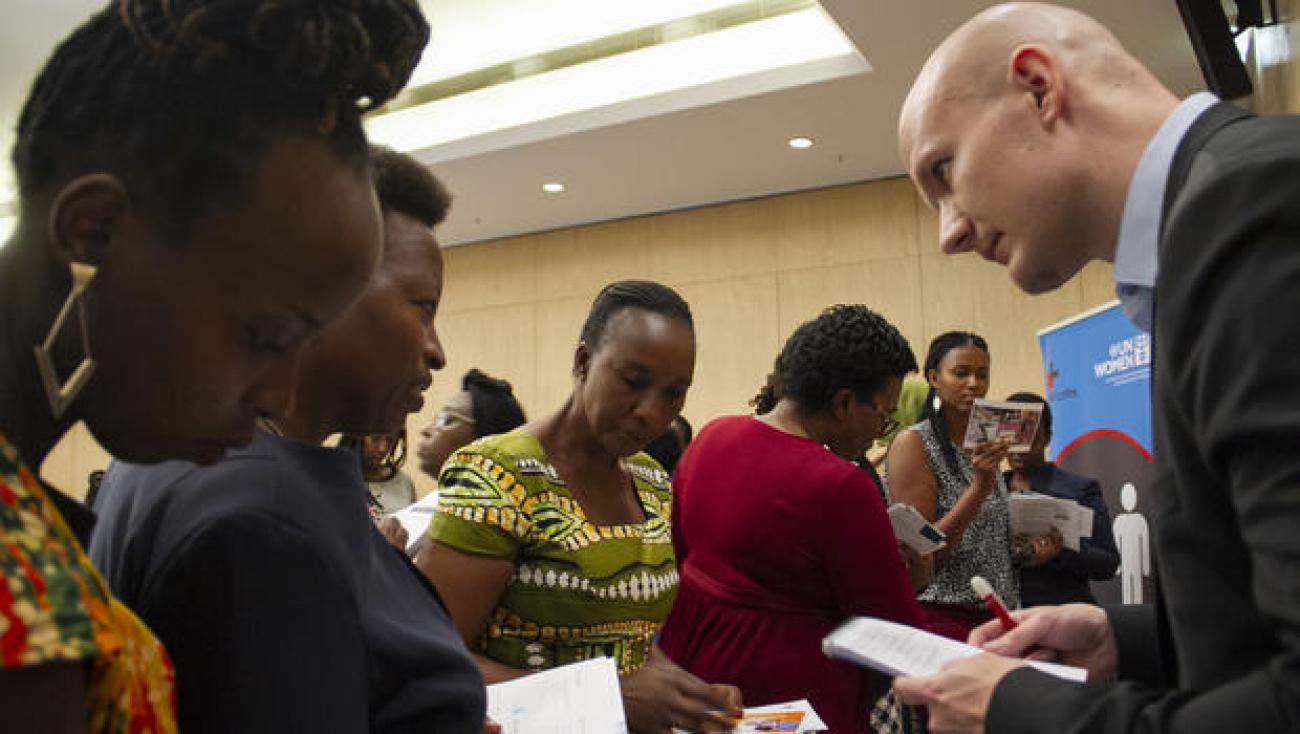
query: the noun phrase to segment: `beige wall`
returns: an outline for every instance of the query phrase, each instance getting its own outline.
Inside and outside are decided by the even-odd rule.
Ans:
[[[695,310],[700,348],[695,384],[684,412],[698,426],[710,417],[744,410],[784,339],[795,326],[832,302],[863,302],[880,311],[901,328],[922,360],[929,338],[949,328],[974,329],[989,338],[994,360],[992,395],[1024,388],[1041,389],[1041,364],[1034,335],[1037,329],[1113,298],[1108,267],[1096,263],[1056,293],[1028,298],[1012,287],[1003,270],[969,255],[947,259],[936,252],[937,223],[903,179],[852,185],[521,237],[448,250],[447,293],[440,328],[450,357],[447,369],[437,377],[424,410],[408,422],[413,437],[457,384],[461,374],[472,365],[511,380],[531,416],[556,407],[568,392],[572,347],[591,298],[603,283],[625,277],[655,278],[680,288]],[[1275,63],[1247,60],[1257,89],[1252,105],[1258,113],[1300,112],[1300,62],[1295,51],[1300,35],[1295,10],[1300,0],[1280,0],[1280,25],[1268,31],[1283,51]],[[55,448],[42,467],[42,475],[75,497],[84,494],[87,472],[106,465],[109,457],[80,424]],[[432,482],[410,467],[422,491]]]
[[[710,417],[744,410],[786,334],[827,304],[859,301],[878,309],[901,328],[922,360],[929,338],[949,328],[974,329],[989,338],[994,360],[992,395],[1024,388],[1042,389],[1035,330],[1112,298],[1108,267],[1096,263],[1058,292],[1031,298],[1013,289],[1002,269],[969,256],[946,258],[936,252],[936,219],[920,202],[904,179],[872,182],[533,235],[449,250],[446,301],[439,325],[451,359],[436,381],[424,411],[408,423],[413,434],[430,418],[470,365],[510,379],[531,416],[556,407],[567,393],[572,349],[589,301],[603,283],[626,276],[657,279],[680,288],[695,310],[700,348],[696,380],[684,412],[698,426]],[[1300,63],[1293,48],[1300,39],[1294,8],[1300,0],[1280,0],[1282,24],[1271,30],[1284,49],[1278,64],[1249,63],[1257,88],[1253,106],[1261,113],[1300,112]],[[88,471],[107,465],[107,455],[80,424],[56,447],[42,467],[42,475],[74,496],[82,496]],[[424,490],[429,479],[416,477]]]
[[[1261,114],[1294,113],[1300,112],[1300,64],[1297,60],[1296,47],[1300,42],[1300,22],[1296,18],[1296,8],[1300,6],[1300,0],[1280,0],[1278,7],[1280,23],[1268,28],[1254,30],[1255,40],[1246,59],[1246,65],[1255,88],[1251,106],[1254,111]]]
[[[696,376],[684,413],[697,427],[714,416],[744,411],[787,335],[831,303],[864,302],[898,325],[922,360],[930,338],[955,327],[977,331],[988,337],[993,357],[993,395],[1042,387],[1042,369],[1036,338],[1036,330],[1113,298],[1108,266],[1095,265],[1056,293],[1030,298],[1014,288],[1001,268],[973,256],[943,257],[937,250],[937,221],[904,178],[799,193],[496,241],[447,251],[447,287],[439,323],[450,362],[437,378],[424,411],[408,424],[414,435],[471,366],[511,380],[530,417],[556,408],[569,393],[572,352],[586,311],[599,288],[612,280],[631,277],[659,280],[680,289],[696,315],[699,349]]]

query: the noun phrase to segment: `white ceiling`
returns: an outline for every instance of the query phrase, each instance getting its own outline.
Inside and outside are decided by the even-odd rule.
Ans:
[[[8,198],[13,186],[9,161],[18,117],[29,87],[40,67],[59,41],[103,4],[106,0],[3,0],[3,9],[0,13],[0,71],[0,151],[0,202]],[[8,209],[0,208],[0,215]]]
[[[896,116],[909,84],[929,52],[947,33],[990,2],[971,0],[821,0],[821,4],[872,66],[872,72],[634,119],[626,113],[609,117],[621,122],[572,132],[552,124],[545,136],[502,136],[500,146],[486,151],[482,141],[467,141],[461,153],[454,142],[424,156],[457,197],[441,236],[447,244],[458,244],[591,222],[901,174],[895,143]],[[104,0],[5,0],[0,40],[0,115],[7,121],[0,136],[7,157],[16,118],[31,79],[54,45]],[[1173,0],[1083,0],[1070,3],[1104,22],[1177,93],[1185,94],[1204,87]],[[565,0],[421,0],[434,22],[434,39],[426,54],[457,48],[457,27],[476,19],[466,8],[484,8],[488,3],[538,6],[550,1],[562,8]],[[818,145],[798,152],[784,144],[792,136],[812,136]],[[561,196],[543,194],[541,183],[559,180],[569,187]]]
[[[442,232],[444,241],[454,244],[668,210],[902,174],[896,147],[896,117],[910,83],[932,48],[959,24],[990,3],[973,0],[822,0],[821,4],[847,34],[874,69],[869,73],[653,117],[437,163],[433,168],[457,196],[452,213]],[[1186,94],[1204,87],[1174,1],[1090,0],[1070,3],[1104,22],[1177,93]],[[812,149],[797,152],[784,144],[791,136],[809,136],[819,141]],[[569,189],[559,197],[542,193],[540,183],[561,180]],[[437,53],[436,41],[428,53]]]

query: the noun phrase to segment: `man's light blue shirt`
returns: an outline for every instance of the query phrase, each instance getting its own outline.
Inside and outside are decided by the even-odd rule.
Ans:
[[[1167,184],[1177,149],[1197,118],[1220,100],[1211,93],[1204,92],[1193,95],[1182,101],[1166,119],[1141,156],[1131,181],[1122,218],[1114,263],[1114,277],[1117,293],[1130,320],[1143,331],[1151,333],[1155,298],[1155,285],[1158,268],[1158,251],[1161,221]]]

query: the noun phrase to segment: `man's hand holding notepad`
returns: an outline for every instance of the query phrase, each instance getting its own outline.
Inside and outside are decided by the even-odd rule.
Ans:
[[[891,676],[925,677],[937,674],[948,662],[980,654],[983,650],[926,631],[879,619],[860,617],[844,623],[823,640],[823,651],[830,657],[848,661],[883,672]],[[1081,668],[1028,659],[1027,663],[1047,673],[1069,680],[1081,682],[1086,681],[1087,671]]]

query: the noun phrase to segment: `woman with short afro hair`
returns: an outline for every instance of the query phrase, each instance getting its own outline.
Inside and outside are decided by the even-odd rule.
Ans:
[[[821,639],[850,616],[867,615],[915,626],[920,614],[877,486],[854,462],[886,428],[904,376],[918,367],[909,345],[893,325],[862,305],[838,305],[796,329],[776,359],[775,370],[754,402],[758,415],[721,418],[704,427],[680,461],[674,483],[673,536],[681,577],[679,595],[661,634],[661,648],[685,669],[706,680],[725,680],[739,686],[748,706],[808,698],[832,732],[870,732],[867,711],[884,688],[863,669],[827,658],[821,651]]]

